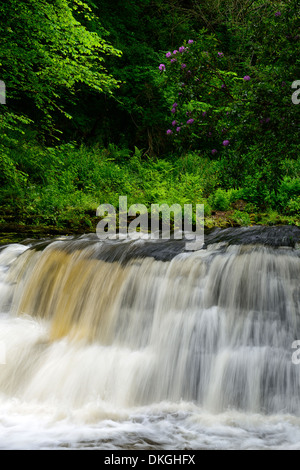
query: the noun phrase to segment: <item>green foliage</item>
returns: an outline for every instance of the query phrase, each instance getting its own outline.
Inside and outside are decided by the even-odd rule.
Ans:
[[[242,212],[237,210],[232,214],[231,218],[239,225],[243,226],[247,226],[251,225],[251,219],[248,213],[246,212]]]
[[[300,178],[293,178],[286,176],[283,180],[279,188],[278,194],[275,200],[275,205],[273,201],[273,207],[277,205],[280,210],[288,214],[300,214]]]
[[[229,209],[230,205],[230,197],[227,191],[223,190],[219,187],[215,193],[214,193],[208,198],[208,202],[211,206],[214,211],[226,211]]]
[[[11,158],[2,151],[0,162],[0,185],[4,187],[5,186],[16,189],[19,187],[23,187],[27,180],[27,175],[17,169],[15,164]]]
[[[227,191],[228,197],[230,204],[231,204],[237,201],[238,200],[243,198],[243,189],[239,188],[241,189],[230,189]]]
[[[261,1],[242,4],[238,2],[215,2],[218,28],[213,36],[206,28],[193,35],[193,41],[185,41],[178,54],[170,51],[160,60],[163,64],[159,77],[169,109],[166,119],[165,130],[168,140],[180,151],[184,153],[190,149],[199,149],[220,162],[221,184],[225,187],[244,187],[246,199],[262,205],[271,190],[277,192],[282,180],[282,161],[288,154],[290,161],[298,159],[299,116],[297,106],[292,103],[291,83],[296,80],[299,67],[299,43],[297,2],[292,0],[286,3]],[[225,22],[225,35],[220,33],[221,21]],[[204,2],[204,12],[209,5]],[[226,22],[222,17],[226,10]]]
[[[41,146],[32,142],[9,150],[0,161],[1,178],[0,197],[0,206],[2,214],[13,215],[14,220],[28,224],[46,224],[73,230],[82,225],[91,231],[95,222],[96,208],[103,203],[109,203],[118,208],[119,196],[127,196],[129,205],[138,203],[145,204],[149,211],[151,204],[178,204],[182,207],[186,204],[204,204],[204,211],[208,226],[222,223],[209,218],[217,211],[229,211],[227,217],[241,226],[250,220],[253,224],[252,214],[260,209],[251,201],[245,206],[247,199],[254,200],[261,198],[260,187],[251,187],[223,189],[219,187],[218,174],[216,170],[216,161],[212,161],[198,153],[193,152],[184,156],[170,155],[164,159],[145,158],[142,148],[131,151],[113,146],[106,148],[79,146],[75,143],[64,144],[54,148]],[[295,218],[299,212],[299,180],[286,177],[277,196],[268,192],[269,201],[265,200],[265,204],[278,210],[277,218],[268,217],[269,222],[283,220],[278,213],[282,213]],[[232,218],[231,214],[234,207],[240,210]]]
[[[194,21],[191,17],[191,10],[184,8],[182,0],[130,0],[122,1],[100,0],[93,0],[90,4],[101,23],[110,34],[109,38],[111,42],[123,51],[122,58],[117,60],[113,57],[108,58],[107,65],[117,79],[121,81],[121,86],[115,93],[115,99],[107,100],[101,97],[96,98],[96,104],[83,105],[84,111],[89,110],[90,121],[86,123],[91,130],[88,135],[90,142],[100,141],[106,148],[112,141],[120,147],[127,147],[132,149],[136,146],[143,148],[145,153],[152,156],[162,155],[169,152],[162,125],[166,111],[166,107],[162,92],[157,82],[157,69],[158,51],[164,50],[167,44],[182,41],[187,32],[194,29]],[[83,128],[82,123],[75,117],[78,127]],[[75,115],[79,114],[81,110],[75,109]]]
[[[278,1],[200,0],[115,0],[71,0],[9,0],[1,4],[0,80],[6,81],[7,105],[0,105],[0,205],[3,213],[25,223],[42,223],[74,228],[81,220],[89,230],[98,204],[109,202],[117,207],[119,195],[128,195],[128,204],[204,204],[206,217],[212,226],[223,218],[240,225],[256,223],[298,223],[300,186],[299,129],[299,106],[292,103],[292,82],[299,79],[299,57],[298,0]],[[166,71],[158,69],[160,63],[165,63]],[[182,45],[182,52],[172,53]],[[220,215],[215,211],[228,212]]]
[[[298,197],[294,199],[290,199],[287,204],[286,211],[289,214],[294,214],[299,216],[300,210],[300,196],[298,196]]]
[[[1,38],[0,48],[1,66],[1,78],[6,84],[8,110],[16,115],[15,119],[20,114],[36,122],[37,127],[41,130],[53,131],[54,119],[60,113],[67,119],[71,118],[68,109],[68,104],[76,100],[75,93],[80,93],[85,86],[97,92],[111,93],[118,83],[105,69],[103,62],[106,55],[120,55],[120,52],[95,33],[90,31],[77,20],[74,15],[79,9],[88,19],[91,10],[85,3],[76,0],[71,3],[66,0],[45,1],[39,0],[10,0],[1,3],[0,12],[2,20],[0,28]],[[5,111],[2,106],[1,112]]]
[[[285,177],[282,182],[279,189],[278,194],[278,201],[280,202],[281,206],[283,206],[288,203],[289,200],[292,199],[299,197],[300,193],[300,178],[297,178]]]
[[[190,166],[187,162],[171,156],[167,159],[142,158],[143,151],[137,148],[132,152],[127,151],[125,159],[125,150],[112,145],[107,149],[89,148],[70,143],[54,148],[47,148],[36,145],[29,146],[25,144],[17,149],[12,149],[9,156],[1,161],[3,185],[0,190],[1,205],[9,207],[20,217],[29,217],[48,223],[60,223],[66,218],[68,213],[73,211],[82,214],[88,210],[94,213],[99,204],[108,202],[118,207],[119,196],[127,195],[129,204],[141,203],[149,207],[153,203],[164,204],[191,204],[204,203],[203,192],[203,174],[212,172],[211,163],[197,155],[199,172],[183,171],[183,165]],[[5,187],[9,184],[20,193],[21,200],[14,200]],[[208,204],[205,212],[211,211]],[[19,211],[23,205],[23,214]],[[194,164],[196,156],[192,155]]]
[[[227,61],[224,57],[224,53],[220,49],[220,45],[216,38],[203,29],[192,40],[186,41],[173,52],[168,51],[162,61],[166,69],[161,66],[160,75],[158,79],[164,91],[166,101],[169,108],[169,117],[166,131],[179,151],[184,152],[191,148],[203,149],[204,151],[219,150],[222,146],[222,142],[227,141],[228,128],[225,128],[222,116],[228,114],[237,96],[233,96],[229,88],[234,88],[235,82],[242,80],[236,73],[228,69]],[[215,146],[217,133],[220,144]]]

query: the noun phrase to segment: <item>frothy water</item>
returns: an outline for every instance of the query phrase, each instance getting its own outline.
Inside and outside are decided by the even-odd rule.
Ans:
[[[104,242],[87,236],[79,238],[5,246],[0,252],[0,344],[5,353],[0,361],[0,449],[76,449],[131,450],[266,449],[300,449],[300,366],[292,362],[292,342],[300,338],[300,251],[293,246],[275,247],[252,244],[243,245],[214,240],[207,248],[193,253],[184,251],[184,244],[179,241],[153,242],[145,240]]]

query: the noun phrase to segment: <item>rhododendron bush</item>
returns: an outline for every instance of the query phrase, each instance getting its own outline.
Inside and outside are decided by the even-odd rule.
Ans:
[[[281,162],[287,156],[292,159],[296,159],[298,155],[299,129],[299,109],[291,100],[292,93],[291,86],[299,73],[299,30],[297,9],[288,2],[278,11],[271,2],[250,11],[243,30],[232,27],[231,33],[235,38],[248,35],[248,42],[234,51],[225,50],[216,35],[210,33],[204,29],[186,40],[174,50],[167,51],[161,56],[162,67],[157,71],[169,111],[164,124],[166,137],[178,154],[184,153],[190,150],[198,150],[213,158],[221,160],[226,176],[222,182],[231,186],[245,183],[245,178],[257,171],[257,184],[265,185],[276,190],[280,180]],[[290,47],[291,40],[294,47]]]

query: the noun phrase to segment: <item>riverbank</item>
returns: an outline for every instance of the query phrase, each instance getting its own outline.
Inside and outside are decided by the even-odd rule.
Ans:
[[[9,216],[5,222],[0,224],[0,246],[10,243],[18,243],[26,239],[37,239],[51,238],[57,236],[66,236],[79,235],[91,233],[96,233],[96,227],[100,219],[90,212],[78,218],[74,214],[74,218],[70,218],[59,226],[44,223],[38,224],[31,224],[30,220],[26,221],[16,222]],[[233,209],[228,211],[220,211],[212,212],[209,217],[205,217],[204,228],[207,230],[215,228],[219,228],[223,229],[231,227],[276,226],[291,226],[300,227],[300,217],[285,216],[274,211],[255,213],[249,213],[245,211],[237,211]]]
[[[10,149],[11,162],[15,162],[9,177],[7,172],[3,171],[4,180],[0,188],[0,244],[4,244],[13,241],[19,241],[25,238],[42,238],[51,236],[95,233],[99,218],[95,213],[100,204],[111,204],[118,212],[119,204],[119,196],[127,196],[128,207],[134,204],[142,204],[150,211],[153,204],[167,204],[170,208],[174,203],[183,208],[185,204],[192,204],[194,209],[197,204],[204,204],[205,225],[206,229],[261,225],[269,226],[282,225],[291,225],[300,226],[300,160],[282,160],[282,173],[276,192],[271,183],[269,176],[258,180],[250,167],[241,168],[234,176],[230,167],[221,159],[212,159],[201,152],[190,152],[182,156],[171,154],[162,158],[149,158],[142,150],[126,151],[111,145],[107,148],[89,147],[66,144],[52,149],[39,146],[19,146],[17,150]]]

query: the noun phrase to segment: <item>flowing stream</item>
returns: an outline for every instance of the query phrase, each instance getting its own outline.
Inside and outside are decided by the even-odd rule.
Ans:
[[[208,233],[205,249],[186,253],[183,240],[146,240],[100,241],[92,235],[6,245],[0,251],[0,449],[124,449],[128,450],[169,449],[300,449],[300,366],[292,360],[292,343],[300,338],[300,270],[299,229],[286,227],[281,229],[232,229]]]

